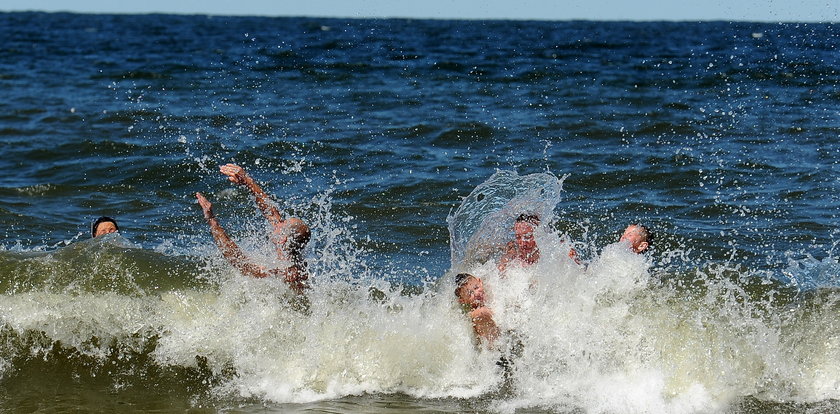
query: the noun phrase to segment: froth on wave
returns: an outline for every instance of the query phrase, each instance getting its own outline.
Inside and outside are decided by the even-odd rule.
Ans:
[[[81,242],[57,252],[0,251],[3,275],[13,275],[0,294],[0,381],[14,388],[47,364],[53,376],[94,386],[104,381],[115,391],[147,389],[183,394],[204,405],[221,402],[302,403],[365,395],[400,394],[423,400],[448,399],[474,401],[483,409],[509,412],[521,408],[597,412],[707,412],[758,404],[827,404],[840,397],[840,328],[836,316],[840,306],[836,259],[795,262],[786,268],[792,282],[756,278],[757,273],[732,263],[696,265],[689,261],[663,268],[654,256],[635,255],[619,243],[592,247],[585,263],[576,263],[566,254],[574,241],[552,225],[539,226],[535,236],[543,254],[533,267],[513,266],[502,276],[492,250],[478,248],[505,240],[515,213],[527,208],[553,222],[553,209],[562,192],[562,180],[550,174],[523,177],[505,171],[478,187],[450,217],[453,266],[435,282],[408,291],[364,267],[365,252],[340,241],[313,240],[322,250],[313,253],[313,284],[302,304],[280,280],[258,280],[241,277],[210,252],[196,262],[122,245]],[[489,302],[502,334],[497,348],[477,347],[470,324],[454,301],[452,273],[466,270],[485,279]],[[353,237],[322,212],[312,224],[330,237]],[[658,251],[658,257],[681,257]]]

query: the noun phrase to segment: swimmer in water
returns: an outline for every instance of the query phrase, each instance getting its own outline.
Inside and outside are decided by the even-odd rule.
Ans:
[[[511,264],[515,263],[525,267],[533,265],[539,261],[540,257],[540,251],[535,239],[534,234],[536,229],[540,224],[540,220],[539,216],[532,214],[521,214],[515,219],[514,226],[514,241],[509,242],[505,248],[505,252],[499,261],[497,266],[500,272],[504,274],[506,270]],[[571,259],[580,264],[576,251],[571,248],[568,254]]]
[[[102,216],[97,219],[92,223],[91,228],[91,234],[93,238],[107,234],[119,232],[119,228],[116,221],[112,218],[106,216]]]
[[[647,227],[639,224],[631,224],[626,229],[618,241],[628,244],[632,252],[639,254],[644,252],[649,248],[653,238],[653,234]]]
[[[255,197],[257,205],[272,227],[270,239],[275,246],[277,255],[281,262],[286,263],[284,267],[270,269],[254,263],[227,234],[220,225],[212,210],[212,205],[200,192],[195,195],[208,223],[215,242],[228,262],[243,274],[259,278],[273,276],[282,277],[294,292],[301,293],[305,290],[308,277],[303,251],[311,236],[309,227],[299,218],[284,218],[280,211],[270,202],[268,195],[242,168],[234,164],[227,164],[220,167],[220,172],[234,184],[246,186]]]
[[[459,302],[464,308],[470,318],[476,336],[484,341],[488,347],[492,347],[493,343],[499,336],[499,330],[493,319],[493,313],[485,303],[485,293],[483,285],[483,281],[479,278],[468,273],[460,273],[455,277],[456,287],[454,292]]]
[[[619,239],[619,243],[624,243],[633,252],[637,254],[641,254],[648,250],[654,238],[653,234],[649,228],[643,225],[634,223],[629,225],[624,231]],[[572,249],[569,254],[579,265],[581,263],[578,261],[576,251]]]
[[[503,273],[511,263],[517,263],[523,266],[529,266],[534,264],[540,259],[540,251],[536,243],[534,236],[534,231],[540,224],[540,220],[537,215],[529,214],[521,214],[515,219],[514,226],[514,240],[508,243],[505,248],[505,252],[498,263],[498,269]]]

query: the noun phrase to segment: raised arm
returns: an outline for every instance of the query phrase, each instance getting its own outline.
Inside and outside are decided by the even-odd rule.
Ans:
[[[303,292],[306,287],[306,281],[308,277],[304,264],[294,262],[290,267],[275,269],[270,269],[253,263],[227,234],[218,222],[212,210],[212,204],[200,193],[195,193],[211,231],[213,238],[223,255],[228,261],[233,266],[243,274],[258,278],[264,278],[270,276],[278,276],[283,278],[293,291],[299,294]]]
[[[220,225],[212,210],[212,204],[200,193],[196,193],[196,197],[203,211],[204,216],[208,223],[214,240],[222,253],[229,263],[242,273],[248,275],[259,278],[263,278],[271,275],[264,267],[255,264],[246,256],[235,242],[231,239]]]
[[[234,164],[227,164],[220,167],[220,172],[228,177],[229,180],[235,184],[242,185],[246,187],[255,195],[256,201],[258,207],[275,230],[283,224],[283,217],[281,213],[273,204],[269,199],[268,195],[256,182],[253,178],[249,176],[243,168]]]

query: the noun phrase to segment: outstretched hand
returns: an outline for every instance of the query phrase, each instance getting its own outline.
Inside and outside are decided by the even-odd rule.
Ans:
[[[228,177],[229,180],[235,184],[243,185],[247,183],[248,176],[243,168],[235,164],[230,163],[220,167],[220,172]]]
[[[197,192],[196,195],[198,202],[202,209],[204,214],[205,219],[209,220],[214,218],[214,214],[212,210],[212,204],[199,192]]]

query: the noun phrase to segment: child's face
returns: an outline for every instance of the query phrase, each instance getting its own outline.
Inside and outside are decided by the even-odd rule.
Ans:
[[[470,277],[460,289],[459,300],[460,303],[468,305],[474,308],[483,306],[485,299],[485,294],[482,280],[475,277]]]
[[[534,236],[534,232],[535,226],[527,221],[519,221],[514,224],[514,231],[517,244],[520,249],[532,249],[536,247]]]

